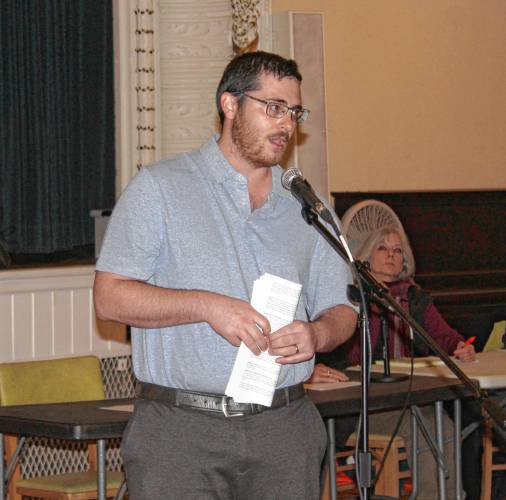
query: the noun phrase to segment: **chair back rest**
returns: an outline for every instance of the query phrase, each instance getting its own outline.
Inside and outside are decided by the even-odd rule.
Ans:
[[[394,210],[386,204],[378,200],[372,199],[366,199],[355,204],[348,208],[341,218],[342,231],[347,240],[353,255],[357,254],[371,234],[380,229],[387,226],[395,226],[404,232],[403,225]]]
[[[104,391],[99,359],[93,355],[80,357],[0,364],[0,405],[5,406],[29,404],[40,404],[105,399]]]
[[[487,351],[498,350],[503,348],[504,337],[506,333],[506,320],[501,321],[494,322],[493,328],[488,339],[486,344],[484,347],[483,352]]]

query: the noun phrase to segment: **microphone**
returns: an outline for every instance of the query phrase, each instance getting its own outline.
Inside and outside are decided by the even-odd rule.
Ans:
[[[282,174],[281,181],[283,187],[291,192],[294,197],[305,207],[308,207],[312,209],[325,221],[331,224],[334,223],[330,212],[320,200],[307,180],[303,179],[301,171],[295,167],[290,167]]]

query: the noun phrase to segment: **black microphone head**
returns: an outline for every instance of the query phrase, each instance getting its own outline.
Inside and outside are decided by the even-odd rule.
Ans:
[[[282,175],[281,179],[281,183],[284,188],[288,190],[291,190],[291,186],[293,181],[297,178],[301,178],[302,180],[302,174],[300,170],[296,167],[291,167],[287,169],[286,169]]]

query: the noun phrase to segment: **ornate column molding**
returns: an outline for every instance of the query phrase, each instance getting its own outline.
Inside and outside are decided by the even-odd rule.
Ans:
[[[271,0],[231,0],[232,8],[232,38],[234,50],[237,54],[258,50],[272,51],[272,18],[271,13],[272,9]]]
[[[138,0],[134,11],[136,23],[135,28],[135,51],[136,55],[135,62],[136,83],[135,87],[136,101],[137,158],[136,168],[139,169],[152,162],[156,159],[156,93],[155,48],[155,13],[153,0]]]
[[[234,46],[234,51],[237,53],[251,52],[257,49],[259,40],[258,25],[258,20],[260,16],[260,0],[231,0],[232,8],[232,39]]]
[[[118,196],[142,166],[159,158],[160,144],[157,110],[158,95],[156,91],[158,78],[156,49],[158,33],[157,22],[156,0],[113,0],[115,66],[114,71],[115,84],[116,144],[116,191]]]

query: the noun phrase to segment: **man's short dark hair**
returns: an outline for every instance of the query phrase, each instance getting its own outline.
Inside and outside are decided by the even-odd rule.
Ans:
[[[224,122],[224,114],[221,108],[220,100],[223,93],[227,92],[238,95],[259,88],[259,76],[263,74],[274,75],[277,79],[288,78],[293,78],[301,82],[302,78],[297,67],[297,63],[293,60],[284,58],[276,54],[260,51],[243,54],[232,59],[225,69],[216,93],[216,103],[222,126]]]

